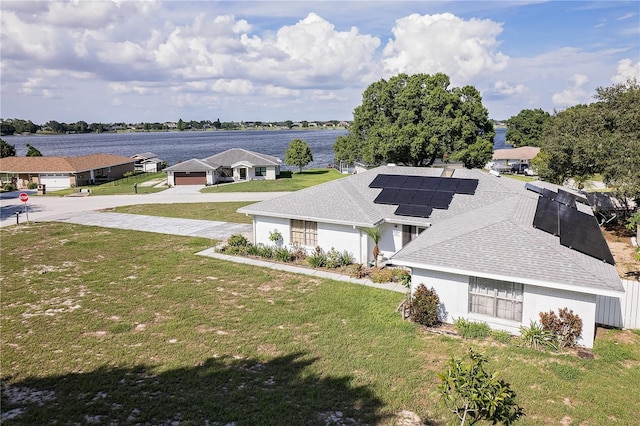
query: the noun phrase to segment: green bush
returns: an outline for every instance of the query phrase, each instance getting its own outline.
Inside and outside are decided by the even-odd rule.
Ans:
[[[273,257],[277,260],[283,262],[290,262],[292,259],[292,254],[290,250],[286,247],[275,247],[273,253]]]
[[[512,336],[509,332],[502,330],[492,330],[491,333],[491,337],[495,340],[501,343],[506,344],[510,343]]]
[[[8,192],[13,191],[14,191],[18,188],[16,186],[10,183],[5,183],[3,186],[3,190]]]
[[[390,268],[372,268],[369,274],[370,279],[375,283],[387,283],[393,281],[394,274],[394,270]]]
[[[327,262],[327,256],[318,245],[311,254],[306,257],[306,260],[310,266],[315,268],[318,267],[324,267]]]
[[[32,189],[30,190],[36,189],[38,188],[38,184],[35,182],[29,182],[27,185],[27,189]]]
[[[544,330],[551,332],[554,336],[559,350],[565,347],[575,347],[578,339],[582,333],[582,321],[580,317],[567,308],[563,308],[558,310],[558,315],[553,311],[539,313],[541,324]]]
[[[326,266],[329,268],[334,268],[345,267],[353,262],[353,256],[348,252],[346,250],[342,252],[337,251],[333,246],[330,251],[326,253]]]
[[[440,323],[439,313],[440,301],[438,296],[433,288],[427,289],[424,284],[420,284],[414,292],[411,301],[411,312],[410,316],[413,321],[420,324],[431,327]]]
[[[481,322],[470,321],[463,318],[459,318],[454,321],[454,326],[458,334],[459,335],[465,338],[482,339],[486,338],[491,332],[491,329],[487,323]]]
[[[244,235],[240,234],[234,234],[229,237],[229,238],[227,242],[228,245],[232,247],[246,247],[249,243],[247,239]]]
[[[274,258],[275,254],[275,249],[274,247],[262,244],[257,244],[256,246],[258,250],[258,256],[268,259],[270,259]]]
[[[527,346],[534,349],[549,349],[556,350],[556,339],[552,332],[545,330],[538,322],[531,321],[530,327],[520,326],[521,337],[525,344]]]

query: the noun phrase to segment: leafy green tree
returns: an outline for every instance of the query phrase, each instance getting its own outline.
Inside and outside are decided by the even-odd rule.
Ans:
[[[507,142],[517,146],[534,146],[539,147],[542,143],[542,138],[545,126],[549,125],[552,120],[552,116],[548,113],[539,108],[534,110],[527,109],[523,110],[517,115],[506,120],[507,127],[506,138]]]
[[[36,148],[27,143],[27,144],[24,145],[27,147],[27,151],[26,156],[29,157],[41,157],[42,155],[42,153]]]
[[[213,123],[213,125],[216,129],[220,129],[222,126],[222,125],[219,118]]]
[[[453,358],[448,363],[445,372],[438,375],[442,382],[439,387],[445,404],[461,421],[460,425],[473,424],[483,420],[491,421],[493,425],[499,422],[505,424],[512,424],[525,414],[523,410],[515,401],[516,393],[511,389],[509,384],[497,378],[497,374],[490,372],[484,367],[488,361],[486,357],[470,348],[469,353],[469,361]]]
[[[310,148],[306,142],[300,139],[293,139],[290,143],[288,148],[285,154],[285,164],[291,166],[295,166],[299,167],[299,172],[302,173],[302,168],[310,163],[313,159],[312,152]]]
[[[177,124],[177,127],[179,131],[182,131],[186,129],[187,127],[187,123],[186,123],[181,119],[180,118]]]
[[[78,133],[85,133],[89,132],[89,124],[84,121],[77,121],[73,126],[74,130]]]
[[[15,145],[12,145],[8,143],[2,139],[0,139],[0,158],[2,158],[16,156],[16,152]]]
[[[60,123],[54,120],[50,120],[46,125],[52,132],[57,133],[62,133],[66,131],[66,127],[67,127],[64,123]]]
[[[3,121],[0,125],[0,134],[4,136],[5,135],[13,135],[16,131],[15,127],[11,123]]]
[[[449,88],[450,82],[448,75],[439,73],[434,75],[422,74],[409,75],[400,74],[390,79],[372,83],[363,93],[362,104],[354,110],[354,119],[347,137],[338,138],[334,147],[336,159],[348,161],[354,157],[372,164],[390,162],[414,166],[431,166],[437,158],[462,161],[467,168],[483,167],[491,158],[495,132],[487,110],[483,105],[479,92],[473,87]]]

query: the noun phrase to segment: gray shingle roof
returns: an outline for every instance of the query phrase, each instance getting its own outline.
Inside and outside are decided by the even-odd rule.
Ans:
[[[164,171],[183,172],[199,172],[211,170],[216,170],[221,167],[219,164],[212,163],[205,160],[192,159],[185,161],[164,169]]]
[[[525,184],[518,180],[494,176],[479,170],[456,169],[453,177],[478,179],[478,186],[474,195],[456,194],[447,210],[434,209],[429,218],[417,218],[394,215],[396,206],[375,204],[374,200],[382,190],[367,187],[378,174],[396,174],[426,176],[440,176],[442,169],[383,166],[375,169],[319,185],[284,196],[243,207],[238,212],[254,215],[262,215],[368,227],[386,222],[427,227],[419,236],[392,257],[392,262],[401,265],[509,280],[537,285],[598,294],[611,294],[623,290],[614,266],[560,245],[559,238],[533,227],[533,220],[539,195],[524,188]],[[553,189],[558,187],[538,181],[537,186]],[[590,209],[578,204],[579,210],[590,213]]]
[[[204,161],[219,164],[227,167],[240,162],[247,162],[255,166],[277,166],[281,164],[280,159],[276,157],[254,152],[239,148],[233,148],[212,156],[205,158]]]

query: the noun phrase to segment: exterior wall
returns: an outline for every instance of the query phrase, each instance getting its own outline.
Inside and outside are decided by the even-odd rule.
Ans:
[[[271,166],[267,167],[265,179],[268,180],[275,180],[277,176],[278,174],[279,176],[279,167],[274,166]]]
[[[454,274],[428,270],[414,269],[412,273],[412,291],[420,284],[424,284],[428,288],[433,288],[439,296],[441,303],[441,320],[447,323],[452,323],[458,318],[463,318],[485,322],[492,328],[504,330],[514,334],[519,334],[519,329],[521,325],[528,327],[532,321],[539,321],[539,313],[552,310],[557,313],[560,308],[569,308],[583,320],[583,332],[578,344],[588,348],[592,347],[595,335],[596,295],[586,294],[528,285],[524,285],[523,294],[523,308],[522,321],[518,322],[469,312],[469,277],[465,275]]]
[[[268,217],[264,216],[255,216],[253,222],[253,233],[254,231],[253,239],[256,244],[261,243],[267,245],[274,245],[274,242],[269,240],[270,233],[277,229],[282,235],[283,240],[282,244],[286,246],[290,245],[290,219]]]
[[[173,171],[167,171],[167,183],[169,187],[175,186],[174,173]]]
[[[390,257],[402,248],[402,225],[385,224],[381,225],[382,235],[381,241],[379,243],[380,252],[385,259]],[[374,245],[370,238],[367,237],[369,246],[368,257],[373,260],[371,255]]]

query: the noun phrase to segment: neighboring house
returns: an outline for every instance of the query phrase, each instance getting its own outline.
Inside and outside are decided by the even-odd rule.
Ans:
[[[511,173],[512,172],[521,172],[530,167],[531,160],[537,156],[540,151],[540,147],[524,146],[517,148],[499,149],[494,151],[491,162],[489,163],[487,168],[501,172]]]
[[[234,148],[200,160],[192,159],[164,169],[168,175],[168,185],[210,185],[222,182],[228,182],[248,180],[275,180],[280,174],[281,161],[279,158],[238,148]]]
[[[156,156],[158,155],[151,152],[144,152],[146,153],[136,154],[131,157],[135,160],[135,170],[145,172],[158,172],[162,170],[164,162]]]
[[[538,313],[568,307],[582,318],[584,326],[580,344],[590,348],[594,344],[596,295],[620,297],[624,291],[609,250],[591,210],[580,195],[543,182],[530,184],[477,170],[383,166],[277,198],[246,206],[237,211],[253,216],[253,241],[270,245],[269,234],[275,230],[280,232],[286,245],[298,244],[311,251],[317,246],[327,250],[350,251],[357,263],[372,263],[373,243],[361,228],[379,226],[383,232],[379,247],[387,264],[409,268],[412,272],[412,287],[423,284],[435,289],[441,300],[442,319],[449,323],[460,317],[486,322],[492,327],[518,334],[520,326],[540,319]]]
[[[126,157],[102,153],[75,157],[7,157],[0,159],[0,174],[3,183],[14,182],[19,189],[26,188],[30,182],[46,186],[46,190],[57,190],[115,180],[123,177],[125,173],[134,170],[134,159]]]

